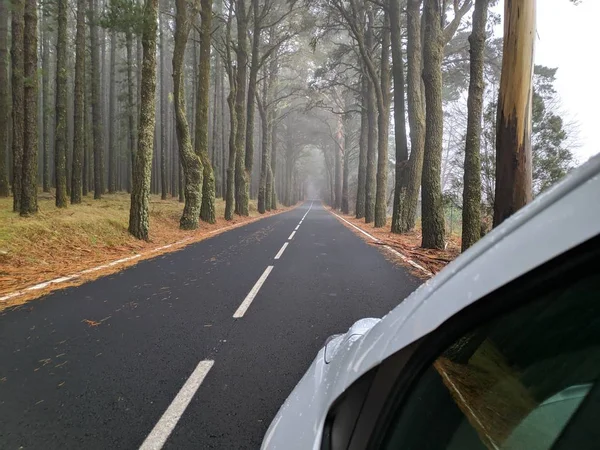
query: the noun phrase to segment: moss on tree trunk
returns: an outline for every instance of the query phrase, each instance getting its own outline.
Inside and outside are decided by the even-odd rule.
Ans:
[[[200,157],[195,153],[192,144],[186,112],[184,84],[184,66],[185,50],[190,30],[190,19],[187,14],[187,5],[186,0],[176,0],[175,37],[173,56],[174,103],[176,123],[176,131],[179,147],[179,152],[185,183],[184,190],[184,209],[180,221],[180,228],[185,229],[194,229],[198,227],[200,211],[202,190],[202,165]]]
[[[13,211],[20,212],[21,206],[22,174],[23,170],[24,106],[24,52],[23,48],[24,40],[24,10],[25,0],[12,0],[11,40],[12,86],[12,119],[13,123],[12,136],[13,168],[12,188],[13,192]]]
[[[404,65],[402,52],[401,31],[400,4],[399,0],[390,0],[390,27],[393,68],[394,94],[394,114],[395,136],[395,170],[394,195],[392,217],[391,232],[396,233],[401,233],[401,224],[400,220],[404,207],[406,192],[406,170],[408,162],[408,148],[406,131],[405,106],[405,88]]]
[[[4,1],[0,1],[0,197],[7,197],[9,193],[7,158],[9,152],[8,147],[9,117],[10,105],[8,85],[8,22],[9,18],[8,9],[8,2]]]
[[[469,37],[470,49],[470,76],[468,100],[467,99],[468,110],[464,168],[464,178],[462,224],[462,251],[464,251],[481,238],[481,180],[480,147],[482,127],[481,123],[484,87],[484,56],[486,33],[487,12],[489,0],[476,0],[472,23],[472,32]]]
[[[360,122],[359,151],[359,155],[357,181],[357,193],[355,209],[355,215],[358,220],[365,217],[366,174],[367,170],[367,145],[368,127],[367,106],[368,86],[367,88],[368,78],[363,74],[361,78],[361,96],[362,100]]]
[[[54,161],[56,189],[55,203],[58,208],[67,207],[67,174],[66,170],[67,136],[67,44],[67,0],[58,0],[57,25],[56,61],[55,112],[55,131],[54,135],[55,139],[55,157]]]
[[[95,0],[89,0],[89,12],[91,55],[91,95],[92,117],[93,141],[93,154],[94,194],[94,199],[101,199],[103,192],[103,165],[104,141],[103,120],[101,94],[100,77],[101,70],[99,49],[100,43],[97,19],[95,11],[96,7]]]
[[[376,195],[374,225],[377,229],[386,225],[387,205],[387,179],[388,147],[389,118],[390,100],[390,67],[389,62],[390,42],[389,16],[386,12],[382,34],[382,40],[380,73],[381,83],[378,91],[378,151]]]
[[[216,219],[215,212],[215,177],[208,151],[210,82],[210,66],[211,60],[210,56],[211,40],[212,0],[201,0],[200,50],[198,71],[199,75],[198,81],[195,138],[195,152],[201,158],[203,169],[202,197],[200,214],[200,218],[207,223],[215,223]]]
[[[85,70],[85,0],[77,0],[75,51],[74,100],[74,119],[73,152],[72,167],[71,190],[71,203],[76,204],[81,203],[83,162],[85,149],[85,103],[84,94]]]
[[[138,130],[138,147],[134,161],[129,224],[129,232],[138,239],[149,240],[149,198],[155,125],[156,99],[156,51],[157,29],[158,0],[146,0],[145,6],[142,37],[142,44],[143,50],[141,88],[140,115]]]
[[[421,185],[424,150],[425,128],[425,112],[423,100],[421,75],[422,67],[421,22],[420,6],[423,0],[407,0],[407,92],[408,118],[410,130],[411,151],[406,171],[406,189],[403,206],[400,215],[399,232],[404,233],[412,230],[415,226]]]
[[[441,26],[441,12],[438,0],[425,0],[424,11],[424,23],[427,31],[423,43],[423,79],[425,88],[426,106],[426,126],[422,186],[422,247],[427,248],[443,249],[445,244],[445,228],[442,199],[441,184],[441,165],[443,138],[442,81],[441,66],[443,55],[443,36]]]
[[[244,216],[248,216],[249,212],[249,204],[248,179],[245,167],[245,141],[247,132],[252,133],[252,130],[247,130],[246,118],[247,110],[247,65],[248,60],[247,37],[247,18],[245,0],[236,0],[237,44],[236,50],[237,54],[237,74],[235,107],[237,123],[235,141],[236,152],[235,165],[235,185],[236,197],[235,212],[240,215]]]
[[[37,166],[38,144],[38,108],[37,43],[37,5],[36,0],[25,0],[24,15],[24,42],[23,47],[24,75],[25,79],[23,93],[24,104],[23,141],[23,170],[22,175],[20,215],[25,216],[36,213],[38,209],[37,200]]]

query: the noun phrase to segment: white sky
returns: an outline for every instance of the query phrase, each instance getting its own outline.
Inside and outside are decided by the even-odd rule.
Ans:
[[[578,126],[578,141],[581,146],[573,151],[581,164],[600,151],[600,67],[598,47],[600,31],[598,21],[600,14],[600,0],[583,0],[577,7],[568,0],[537,0],[537,39],[535,45],[535,63],[551,67],[558,67],[555,86],[560,98],[562,109],[564,113],[563,118],[567,121],[575,121]],[[498,12],[503,13],[503,0],[494,9]]]

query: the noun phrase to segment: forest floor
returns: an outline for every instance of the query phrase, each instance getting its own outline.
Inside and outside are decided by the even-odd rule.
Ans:
[[[453,234],[447,236],[447,246],[445,250],[437,250],[421,248],[421,242],[422,238],[420,224],[418,224],[412,232],[404,234],[395,234],[390,232],[391,218],[388,218],[388,222],[385,227],[380,228],[376,228],[371,224],[365,224],[364,219],[357,219],[352,215],[341,214],[337,211],[331,211],[345,219],[354,225],[375,237],[378,241],[365,240],[370,244],[376,246],[381,246],[386,245],[396,250],[408,258],[419,264],[433,274],[437,273],[460,254],[461,240],[459,236]],[[423,278],[429,278],[429,276],[422,271],[416,269],[399,258],[394,258],[399,263],[406,266],[413,274]],[[358,235],[364,238],[362,234],[357,232]]]
[[[65,209],[57,209],[54,205],[54,195],[41,193],[38,199],[39,213],[34,217],[22,218],[12,212],[12,198],[0,198],[0,299],[10,294],[47,281],[69,276],[93,268],[101,267],[58,285],[53,283],[27,291],[20,295],[0,301],[0,309],[16,305],[45,294],[52,290],[79,284],[122,269],[141,260],[165,253],[213,235],[221,231],[290,209],[282,207],[276,211],[262,215],[258,214],[255,201],[250,200],[250,217],[235,216],[232,221],[223,219],[225,204],[221,198],[216,201],[217,222],[213,224],[200,223],[200,227],[193,231],[179,230],[179,219],[184,205],[175,198],[161,200],[159,196],[150,196],[150,242],[136,240],[127,231],[130,197],[127,193],[104,195],[101,200],[93,200],[91,196],[83,199],[81,205],[71,205]],[[118,264],[106,265],[125,258],[132,258]]]

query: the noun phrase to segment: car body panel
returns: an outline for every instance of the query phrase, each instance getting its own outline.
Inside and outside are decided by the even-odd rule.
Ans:
[[[600,192],[600,156],[596,156],[548,192],[538,197],[529,205],[516,213],[419,288],[359,338],[352,340],[347,337],[353,333],[352,327],[347,334],[336,337],[340,345],[332,359],[325,363],[325,348],[321,350],[304,376],[278,412],[263,441],[262,449],[319,449],[326,414],[338,397],[358,378],[390,356],[431,332],[455,314],[493,291],[572,248],[596,236],[600,231],[600,208],[597,203]]]

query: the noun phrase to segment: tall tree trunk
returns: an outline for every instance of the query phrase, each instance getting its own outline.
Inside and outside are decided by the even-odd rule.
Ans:
[[[9,193],[7,158],[9,152],[8,148],[9,142],[8,138],[9,134],[9,111],[10,105],[8,85],[8,27],[9,15],[6,1],[1,0],[0,3],[0,197],[7,197]]]
[[[421,14],[420,9],[422,0],[407,0],[407,90],[408,116],[410,131],[411,150],[406,173],[406,191],[403,206],[401,211],[399,232],[404,233],[412,230],[415,226],[418,207],[419,195],[421,186],[425,136],[425,110],[423,101],[422,82],[421,76],[422,68],[421,23]]]
[[[96,0],[89,0],[90,43],[91,47],[91,88],[92,94],[91,98],[92,114],[93,143],[94,179],[94,199],[101,199],[103,192],[103,164],[104,142],[103,121],[100,79],[101,70],[100,57],[100,47],[99,33],[96,15]]]
[[[80,204],[83,185],[82,180],[83,159],[86,151],[85,140],[85,96],[84,92],[85,78],[85,54],[86,50],[85,33],[85,0],[77,0],[75,51],[75,69],[74,92],[74,123],[73,152],[71,186],[71,204]]]
[[[237,130],[237,124],[235,110],[235,84],[233,81],[230,85],[230,92],[227,98],[227,101],[230,112],[229,154],[227,173],[226,199],[225,218],[227,220],[232,220],[235,204],[235,167],[236,153],[235,138]]]
[[[467,249],[481,238],[481,176],[480,149],[482,126],[482,115],[484,84],[484,56],[486,33],[487,11],[490,0],[476,0],[472,23],[472,32],[469,37],[470,49],[470,76],[468,100],[467,99],[468,111],[464,167],[464,179],[462,225],[462,252]]]
[[[201,0],[200,56],[198,69],[199,73],[198,84],[195,139],[195,150],[202,160],[203,170],[202,199],[200,214],[200,218],[207,223],[215,223],[216,219],[215,208],[215,178],[209,155],[208,145],[209,121],[210,79],[210,62],[212,7],[212,0]]]
[[[270,200],[270,209],[275,210],[277,209],[278,200],[277,200],[276,181],[277,155],[277,118],[274,110],[273,115],[271,131],[271,182],[272,190]]]
[[[381,87],[378,91],[378,150],[377,173],[377,179],[374,227],[382,227],[386,225],[387,207],[387,173],[388,151],[389,116],[390,102],[390,66],[389,62],[390,42],[389,15],[386,13],[384,21],[384,26],[382,30],[382,44],[380,69]]]
[[[247,130],[245,138],[245,167],[247,183],[251,185],[251,179],[254,156],[254,133],[255,111],[255,98],[257,86],[257,80],[259,68],[259,50],[261,31],[261,13],[259,7],[259,0],[251,0],[252,4],[254,26],[252,44],[252,52],[250,70],[248,85],[247,108]]]
[[[161,189],[161,199],[164,200],[167,198],[168,185],[167,166],[167,91],[165,77],[166,79],[166,40],[164,36],[164,27],[162,18],[162,14],[159,13],[160,65],[160,118],[161,126],[160,135],[161,139],[160,148],[160,167]]]
[[[55,141],[55,180],[56,190],[55,203],[58,208],[67,207],[67,187],[66,164],[67,142],[67,33],[67,0],[58,0],[57,25],[56,64],[55,131],[54,135]]]
[[[23,169],[22,176],[20,214],[25,217],[38,211],[37,199],[37,171],[38,137],[38,80],[37,73],[38,69],[37,48],[37,5],[36,0],[25,0],[24,15],[23,72],[24,76],[23,103],[24,118],[23,127],[23,158],[22,163]]]
[[[344,149],[343,148],[343,126],[341,117],[337,117],[337,129],[335,139],[334,152],[334,202],[333,207],[337,210],[341,210],[342,179],[343,164],[342,162]]]
[[[368,66],[368,61],[372,56],[369,54],[363,57],[363,61],[364,69],[368,78],[367,97],[367,116],[368,122],[367,145],[367,167],[365,197],[366,204],[365,209],[365,223],[369,223],[373,222],[375,213],[376,175],[377,127],[376,115],[377,111],[375,88],[375,83],[377,83],[376,75],[369,73]],[[366,52],[373,48],[373,23],[374,19],[371,9],[368,13],[367,29],[365,40]]]
[[[355,211],[356,218],[360,219],[365,217],[366,207],[365,203],[366,197],[367,154],[368,118],[367,112],[368,110],[368,78],[364,73],[361,78],[361,108],[360,125],[359,148],[358,177],[357,175],[357,193]]]
[[[245,146],[246,132],[252,133],[252,130],[247,130],[246,126],[247,74],[247,62],[248,58],[247,51],[247,16],[245,0],[236,0],[237,44],[237,73],[235,109],[236,113],[236,136],[235,144],[236,148],[235,171],[235,189],[236,195],[235,212],[240,215],[245,216],[249,215],[248,204],[249,198],[247,174],[245,168]]]
[[[342,189],[341,212],[345,214],[349,214],[349,158],[351,143],[351,132],[350,134],[351,119],[349,114],[345,114],[343,123],[344,137],[343,171]],[[350,99],[348,95],[346,95],[346,110],[350,109]]]
[[[535,0],[514,0],[505,2],[504,19],[504,37],[502,69],[497,112],[496,157],[496,176],[493,226],[497,226],[519,209],[532,200],[532,169],[531,136],[533,55],[535,32]]]
[[[222,76],[222,69],[219,52],[216,52],[215,59],[215,65],[213,101],[212,122],[212,155],[211,162],[213,166],[215,182],[215,197],[222,197],[221,188],[222,184],[220,179],[221,147],[220,118],[221,118],[220,110],[219,95],[221,90]]]
[[[187,15],[187,0],[176,0],[176,15],[175,38],[173,56],[174,108],[175,108],[176,126],[180,159],[183,169],[185,186],[183,190],[185,202],[184,209],[179,226],[183,229],[197,229],[200,212],[202,189],[202,164],[200,158],[193,150],[186,112],[184,85],[184,65],[185,51],[191,26],[191,20]]]
[[[42,68],[43,114],[42,146],[43,150],[42,161],[42,184],[44,192],[50,192],[51,183],[50,174],[50,123],[51,109],[50,105],[51,101],[50,70],[50,35],[48,21],[48,4],[44,4],[42,21],[43,37]]]
[[[90,137],[89,116],[89,95],[87,89],[83,89],[84,106],[83,111],[83,131],[84,135],[83,140],[84,140],[83,147],[83,159],[82,182],[82,195],[87,197],[89,188],[90,154],[90,142],[89,135]],[[83,86],[86,86],[86,83],[89,79],[89,71],[86,67],[90,65],[84,60]],[[85,5],[86,0],[77,0],[84,2]],[[84,25],[85,23],[85,17],[84,19]],[[85,51],[84,53],[84,59],[85,57]]]
[[[116,106],[117,101],[116,96],[116,53],[117,49],[116,40],[117,38],[115,30],[112,30],[110,34],[110,58],[109,97],[109,121],[108,166],[108,192],[113,194],[116,190],[117,150],[117,129]]]
[[[135,104],[134,95],[135,83],[133,75],[133,36],[131,31],[127,31],[126,36],[127,70],[127,95],[128,103],[127,107],[128,123],[128,138],[129,136],[127,157],[128,161],[127,165],[128,169],[127,174],[127,191],[131,193],[132,172],[133,162],[136,145],[136,139],[135,112],[136,108]]]
[[[395,182],[391,232],[396,233],[402,232],[401,221],[401,216],[405,206],[406,184],[406,176],[408,160],[408,150],[406,126],[405,93],[404,63],[402,53],[401,30],[401,17],[400,4],[399,0],[390,0],[389,8],[390,20],[391,43],[393,66],[394,96],[395,151],[396,160],[395,165]]]
[[[368,78],[367,97],[367,161],[366,170],[365,193],[365,223],[370,223],[374,221],[375,205],[376,171],[377,130],[376,109],[376,104],[373,81]]]
[[[443,140],[442,80],[441,67],[443,55],[443,35],[441,27],[441,14],[439,0],[425,0],[424,9],[424,22],[426,30],[423,46],[423,79],[425,88],[426,106],[426,123],[425,146],[422,185],[422,247],[427,248],[443,249],[445,245],[445,228],[441,187],[441,163]]]
[[[142,43],[143,49],[140,112],[140,118],[138,126],[138,147],[134,162],[129,225],[129,232],[138,239],[148,240],[149,222],[149,194],[153,145],[155,129],[156,75],[156,49],[158,5],[158,0],[146,0],[143,21]]]
[[[13,177],[12,181],[13,199],[13,211],[20,212],[21,208],[22,181],[23,167],[24,135],[24,46],[24,12],[25,0],[12,0],[11,43],[12,83],[12,98],[13,102],[12,107],[13,132],[12,139],[13,165]]]

